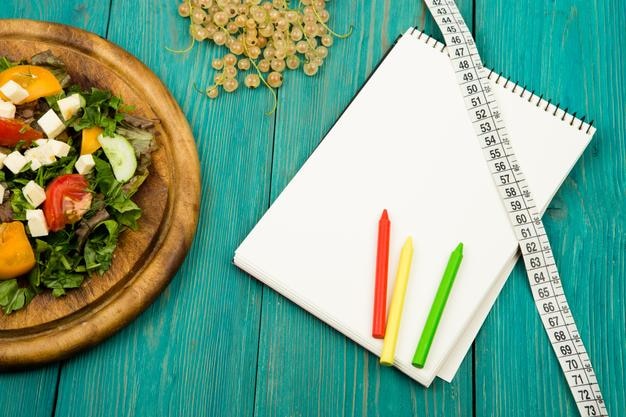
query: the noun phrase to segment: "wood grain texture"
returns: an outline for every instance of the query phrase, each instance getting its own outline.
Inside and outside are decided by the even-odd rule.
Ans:
[[[0,367],[9,368],[28,366],[67,357],[86,347],[96,344],[132,320],[149,305],[167,284],[181,263],[193,239],[199,209],[200,187],[199,165],[194,141],[185,118],[177,104],[159,80],[142,64],[126,52],[97,36],[81,30],[58,24],[15,19],[3,21],[0,27],[0,54],[16,60],[48,50],[63,61],[72,80],[86,89],[92,86],[109,90],[124,99],[138,115],[159,121],[155,126],[157,147],[152,155],[149,175],[134,199],[143,210],[138,230],[124,232],[120,237],[110,270],[101,276],[92,277],[62,299],[56,299],[49,294],[43,294],[36,298],[24,309],[12,315],[0,317]]]
[[[396,370],[379,366],[377,358],[269,288],[264,288],[255,416],[370,416],[422,415],[433,416],[471,416],[472,410],[471,353],[467,358],[458,376],[451,385],[437,380],[430,389],[425,389]],[[289,73],[280,92],[275,133],[271,200],[275,199],[319,143],[397,37],[411,26],[434,28],[434,24],[422,2],[377,1],[348,3],[328,2],[332,28],[341,33],[353,23],[355,29],[351,37],[344,40],[336,39],[324,66],[314,78]],[[472,22],[472,1],[458,2],[468,22]]]
[[[24,416],[24,406],[28,405],[30,417],[48,417],[52,415],[56,392],[57,378],[59,371],[59,364],[54,364],[45,367],[24,372],[6,373],[0,374],[0,415],[8,417]],[[96,33],[105,37],[108,18],[109,5],[106,1],[88,5],[80,0],[49,0],[44,4],[40,2],[27,2],[19,1],[5,1],[0,8],[0,19],[17,17],[22,18],[41,19],[73,25]]]
[[[177,55],[166,51],[165,47],[184,48],[189,41],[187,24],[176,13],[176,2],[115,0],[108,37],[134,54],[153,69],[169,87],[193,125],[202,169],[202,196],[200,221],[194,245],[186,261],[166,291],[149,310],[130,326],[105,343],[65,364],[62,371],[56,414],[60,416],[250,416],[253,412],[261,286],[231,264],[234,249],[260,217],[268,203],[273,118],[263,115],[272,106],[271,97],[263,91],[242,90],[213,102],[196,91],[193,84],[203,87],[212,81],[211,59],[225,52],[205,44],[197,45],[188,55]]]
[[[622,32],[626,7],[621,1],[586,2],[571,0],[555,2],[489,2],[482,0],[477,2],[477,42],[487,64],[567,108],[594,119],[598,130],[591,144],[551,204],[545,217],[545,224],[563,280],[563,285],[581,334],[592,360],[611,415],[622,416],[626,410],[625,372],[626,368],[626,317],[624,275],[625,258],[624,199],[626,148],[626,73],[624,69],[626,40]],[[511,416],[544,415],[577,416],[577,410],[536,312],[523,269],[518,264],[476,342],[476,416],[506,415]]]

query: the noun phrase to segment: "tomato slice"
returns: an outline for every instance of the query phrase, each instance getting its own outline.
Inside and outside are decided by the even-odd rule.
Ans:
[[[43,204],[43,209],[48,227],[51,231],[57,231],[61,230],[68,224],[73,224],[81,219],[91,206],[92,196],[88,189],[88,183],[85,177],[79,174],[67,174],[56,178],[46,187],[46,199]]]
[[[42,132],[34,129],[22,121],[15,119],[10,119],[0,118],[0,146],[15,146],[20,141],[24,141],[28,143],[36,139],[43,138]]]

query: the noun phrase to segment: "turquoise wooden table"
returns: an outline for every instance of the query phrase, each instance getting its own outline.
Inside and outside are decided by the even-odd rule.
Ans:
[[[341,416],[576,416],[576,410],[533,305],[526,278],[520,266],[514,271],[452,384],[437,381],[427,390],[395,370],[380,367],[375,357],[231,265],[232,252],[316,146],[398,35],[413,24],[435,35],[434,25],[420,0],[375,0],[329,3],[332,26],[340,30],[354,23],[355,31],[349,39],[336,42],[323,69],[313,78],[291,72],[280,90],[277,113],[269,117],[263,114],[273,103],[266,91],[241,91],[213,102],[199,95],[192,86],[211,82],[210,60],[224,52],[202,43],[185,56],[168,53],[164,47],[182,47],[188,43],[186,22],[176,14],[176,0],[2,0],[0,18],[28,18],[61,22],[90,30],[122,46],[148,65],[169,87],[187,115],[195,135],[203,171],[202,211],[195,243],[182,268],[161,297],[131,325],[97,347],[63,362],[32,370],[0,375],[0,416],[26,416]],[[597,135],[550,206],[545,219],[572,308],[596,368],[612,416],[626,416],[626,236],[625,231],[626,141],[626,3],[620,0],[566,0],[553,1],[459,0],[466,21],[471,25],[487,65],[568,108],[595,120]]]

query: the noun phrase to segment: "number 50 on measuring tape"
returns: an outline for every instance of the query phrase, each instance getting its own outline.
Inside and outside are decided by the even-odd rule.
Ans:
[[[562,287],[560,278],[549,241],[526,179],[514,153],[502,118],[473,38],[453,0],[424,0],[444,36],[451,62],[469,115],[490,171],[520,246],[535,303],[543,324],[581,415],[587,417],[608,415],[593,367],[581,339]]]

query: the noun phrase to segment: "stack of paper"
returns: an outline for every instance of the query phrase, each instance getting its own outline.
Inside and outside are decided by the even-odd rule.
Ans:
[[[426,386],[438,375],[451,380],[517,259],[517,243],[491,178],[467,114],[449,59],[441,45],[412,28],[400,39],[303,167],[236,251],[235,264],[379,356],[383,342],[371,337],[377,224],[382,209],[387,208],[392,221],[388,292],[391,296],[399,248],[409,234],[413,237],[415,250],[397,346],[395,366]],[[593,128],[518,87],[513,93],[513,84],[496,75],[490,78],[515,150],[540,207],[545,208],[593,136]],[[410,363],[448,257],[458,242],[464,242],[464,257],[424,369],[417,369]]]

